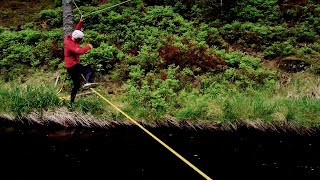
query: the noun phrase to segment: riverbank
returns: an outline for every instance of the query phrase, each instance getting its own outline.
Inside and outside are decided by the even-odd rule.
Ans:
[[[14,117],[9,115],[0,115],[1,123],[18,124],[33,125],[37,126],[56,127],[54,126],[62,127],[67,129],[78,128],[99,128],[106,129],[115,128],[119,126],[136,126],[128,120],[120,120],[102,119],[98,119],[90,115],[87,115],[75,112],[70,112],[66,109],[59,109],[59,112],[46,111],[41,115],[38,113],[34,112],[27,115],[18,117]],[[302,135],[311,135],[320,130],[320,127],[310,127],[302,125],[297,123],[289,122],[267,123],[258,120],[254,122],[242,122],[230,123],[218,124],[213,122],[203,121],[177,121],[173,119],[167,119],[163,120],[153,121],[152,123],[144,121],[137,121],[142,125],[147,128],[152,128],[165,127],[169,128],[171,127],[184,129],[203,130],[223,131],[230,132],[237,131],[237,130],[245,128],[254,130],[265,131],[276,133],[296,133]]]
[[[157,114],[153,108],[142,106],[133,106],[130,102],[130,96],[128,96],[126,86],[113,83],[104,78],[99,78],[101,85],[96,90],[125,112],[130,116],[143,124],[152,126],[167,125],[181,126],[233,130],[240,126],[246,126],[263,130],[267,129],[282,130],[295,130],[298,132],[308,132],[320,127],[320,115],[319,86],[320,78],[307,72],[296,74],[288,74],[288,78],[278,80],[274,88],[268,89],[251,89],[244,91],[229,91],[227,90],[213,96],[201,93],[201,91],[196,89],[189,94],[181,92],[174,98],[178,106],[168,107],[165,112],[161,114]],[[86,126],[109,126],[110,122],[117,123],[131,124],[126,118],[94,94],[89,94],[78,97],[72,109],[68,108],[70,105],[68,100],[62,100],[58,97],[65,96],[69,96],[69,92],[71,88],[71,84],[60,82],[54,87],[58,74],[50,72],[46,73],[40,71],[26,77],[5,83],[5,81],[0,89],[0,96],[3,101],[0,105],[0,114],[5,117],[11,120],[28,119],[33,122],[41,124],[50,121],[67,126],[81,125]]]

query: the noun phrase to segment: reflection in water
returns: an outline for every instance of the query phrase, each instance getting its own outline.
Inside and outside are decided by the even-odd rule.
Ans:
[[[121,126],[109,129],[72,128],[68,129],[53,124],[44,126],[25,123],[16,123],[0,120],[0,173],[0,178],[5,177],[12,179],[145,179],[202,179],[202,177],[139,129],[137,127]],[[281,133],[269,132],[262,132],[257,130],[242,128],[234,132],[183,129],[171,127],[164,127],[154,128],[146,127],[191,162],[215,180],[232,179],[320,179],[320,132],[310,136],[298,135],[292,132]]]

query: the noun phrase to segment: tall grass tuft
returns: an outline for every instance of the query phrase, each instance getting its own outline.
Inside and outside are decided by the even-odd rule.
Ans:
[[[12,113],[16,116],[17,116],[31,112],[33,110],[38,110],[42,111],[42,110],[55,107],[60,105],[59,99],[54,89],[52,88],[47,88],[43,86],[37,87],[26,86],[28,87],[26,88],[19,88],[17,87],[13,89],[9,90],[4,88],[0,88],[0,98],[1,100],[0,111],[4,112],[8,112]]]
[[[103,101],[100,99],[89,100],[88,98],[80,98],[76,100],[73,106],[73,108],[78,110],[83,113],[89,113],[97,115],[102,114],[105,112],[105,107],[106,107]]]

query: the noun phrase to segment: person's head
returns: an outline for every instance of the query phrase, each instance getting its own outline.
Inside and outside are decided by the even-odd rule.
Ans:
[[[83,40],[84,36],[83,32],[79,30],[75,30],[72,34],[72,38],[78,43],[79,43]]]

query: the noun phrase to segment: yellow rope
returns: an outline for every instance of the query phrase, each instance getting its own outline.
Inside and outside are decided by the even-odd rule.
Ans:
[[[114,105],[108,100],[103,96],[97,92],[97,91],[92,88],[90,88],[90,89],[104,100],[118,111],[124,115],[126,117],[132,122],[142,129],[144,131],[161,144],[170,151],[184,162],[201,175],[206,179],[208,180],[212,180],[211,178],[204,173],[191,163],[174,150],[158,138],[146,129],[136,121],[133,119],[120,109]]]

